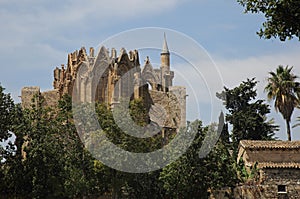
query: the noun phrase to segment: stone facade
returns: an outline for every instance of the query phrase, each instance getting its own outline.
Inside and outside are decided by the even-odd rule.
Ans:
[[[136,99],[139,98],[148,98],[145,100],[151,104],[150,117],[157,123],[162,125],[167,128],[176,129],[181,126],[184,126],[186,122],[186,92],[185,87],[173,86],[174,72],[170,70],[170,54],[165,37],[163,44],[163,48],[161,54],[161,63],[160,68],[154,69],[148,56],[146,59],[143,67],[140,68],[139,55],[137,50],[127,52],[123,47],[118,55],[114,48],[109,52],[103,45],[95,56],[95,50],[91,47],[88,54],[84,47],[78,51],[68,54],[68,58],[67,65],[62,64],[60,68],[56,66],[54,73],[53,90],[41,93],[39,87],[26,87],[22,89],[22,104],[25,109],[31,106],[33,97],[38,96],[43,99],[44,106],[54,106],[63,95],[67,94],[71,95],[74,101],[81,102],[102,102],[113,108],[115,104],[120,102],[124,98]]]
[[[247,198],[251,199],[258,198],[278,198],[287,199],[285,198],[294,199],[299,198],[300,194],[300,141],[256,141],[244,140],[240,142],[239,148],[238,161],[242,159],[247,169],[257,164],[259,174],[258,179],[251,183],[242,185],[235,188],[235,198]]]
[[[38,105],[37,100],[39,99],[40,93],[40,88],[37,86],[34,86],[30,87],[26,87],[22,88],[21,93],[21,100],[23,108],[28,108],[32,106],[33,104],[37,106]]]

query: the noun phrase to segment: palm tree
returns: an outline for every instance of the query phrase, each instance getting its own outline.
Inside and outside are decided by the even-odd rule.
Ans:
[[[269,72],[270,76],[268,79],[268,83],[265,88],[265,92],[267,92],[267,96],[269,100],[275,100],[275,110],[280,112],[285,120],[286,121],[287,129],[288,140],[291,141],[291,133],[290,126],[291,116],[295,107],[299,106],[300,87],[300,83],[296,82],[297,76],[291,73],[292,68],[287,66],[284,68],[283,66],[279,65],[275,72]]]

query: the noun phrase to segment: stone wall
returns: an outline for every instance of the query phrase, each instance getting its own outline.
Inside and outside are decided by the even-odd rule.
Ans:
[[[36,86],[31,86],[33,87],[26,87],[22,88],[21,93],[21,97],[22,107],[25,108],[31,108],[33,104],[34,105],[37,106],[39,101],[40,93],[40,87]]]
[[[187,95],[186,92],[186,88],[182,86],[171,86],[170,88],[169,86],[169,91],[175,95],[176,97],[176,101],[179,103],[180,107],[180,126],[182,127],[186,126],[186,99]]]
[[[226,187],[222,188],[218,190],[211,190],[207,191],[209,192],[209,199],[233,199],[233,189],[230,187]]]
[[[40,102],[42,106],[47,107],[56,107],[60,97],[59,93],[57,89],[52,90],[43,92],[40,92],[40,87],[36,86],[32,86],[34,87],[23,87],[21,93],[22,108],[32,108],[32,106],[38,106]]]
[[[57,89],[53,90],[44,92],[41,93],[41,99],[43,100],[42,102],[43,106],[48,107],[56,107],[60,98],[60,95],[58,90]]]
[[[271,193],[276,193],[272,196],[276,197],[280,195],[285,195],[283,194],[277,194],[278,190],[278,185],[282,185],[286,186],[286,190],[288,198],[299,198],[300,196],[300,169],[286,168],[280,168],[282,169],[276,168],[278,169],[265,169],[261,170],[261,176],[263,176],[262,182],[262,186],[263,185],[267,186]]]
[[[284,168],[277,169],[265,168],[260,171],[261,181],[257,184],[245,185],[239,186],[234,189],[234,198],[241,199],[247,198],[251,199],[262,198],[274,198],[283,199],[287,198],[290,199],[294,199],[299,198],[300,194],[300,169]],[[278,186],[284,186],[286,192],[278,190]]]
[[[268,191],[267,187],[265,187],[261,185],[243,185],[235,188],[233,192],[233,197],[236,199],[262,199],[277,198],[275,197],[269,197],[268,192],[266,191]]]
[[[150,110],[150,119],[158,124],[162,127],[171,128],[175,128],[176,130],[179,126],[180,128],[181,120],[181,109],[180,102],[176,95],[171,92],[166,93],[158,91],[154,91],[150,90],[149,92],[151,97],[152,103],[152,107]]]

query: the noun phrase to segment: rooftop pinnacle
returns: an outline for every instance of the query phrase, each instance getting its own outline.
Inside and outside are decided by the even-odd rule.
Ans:
[[[166,38],[166,34],[164,32],[164,39],[162,51],[161,53],[164,54],[169,54],[169,51]]]

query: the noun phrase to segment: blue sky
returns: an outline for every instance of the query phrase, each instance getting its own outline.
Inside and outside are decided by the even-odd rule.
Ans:
[[[52,74],[55,67],[66,62],[67,54],[83,46],[87,48],[97,45],[111,36],[130,29],[148,27],[159,27],[171,29],[181,32],[197,41],[208,53],[219,69],[225,86],[232,88],[247,78],[255,77],[260,81],[258,85],[258,97],[265,98],[264,88],[269,70],[274,70],[279,64],[286,65],[293,65],[295,74],[300,75],[299,59],[300,45],[296,39],[289,41],[281,42],[276,39],[266,40],[260,39],[256,34],[264,19],[262,15],[243,14],[243,8],[234,0],[142,0],[126,0],[122,1],[110,0],[96,0],[86,1],[68,0],[64,1],[28,0],[0,0],[0,25],[1,29],[0,46],[0,55],[1,65],[0,82],[18,103],[21,87],[39,85],[43,91],[52,89]],[[284,123],[280,115],[276,113],[273,108],[269,118],[274,117],[276,122],[281,125],[281,130],[276,134],[282,139],[286,139]],[[293,139],[300,139],[299,127],[293,130]],[[295,111],[292,123],[295,123],[295,119],[300,113]],[[201,115],[206,115],[205,105],[203,105]],[[188,110],[194,109],[192,101],[188,106]],[[169,47],[173,45],[169,42]],[[144,60],[144,56],[139,59]]]

